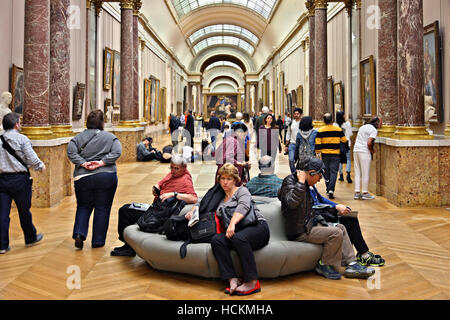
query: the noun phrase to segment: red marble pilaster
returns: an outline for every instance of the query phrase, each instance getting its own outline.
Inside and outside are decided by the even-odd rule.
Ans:
[[[24,98],[23,119],[24,127],[29,126],[48,126],[49,122],[49,84],[50,62],[50,0],[25,0],[25,9],[24,48],[24,90],[25,94]]]
[[[129,0],[122,0],[120,4],[121,8],[121,52],[120,61],[121,65],[120,76],[120,121],[136,121],[139,119],[135,118],[134,103],[134,91],[133,70],[134,62],[133,23],[133,1]]]
[[[315,74],[315,90],[314,92],[315,96],[313,108],[314,110],[314,115],[313,119],[317,121],[323,121],[323,116],[327,111],[327,7],[326,9],[327,4],[325,0],[316,0],[315,5],[315,40],[314,38],[315,46],[314,50],[315,56],[314,66]]]
[[[134,1],[133,22],[133,80],[133,119],[139,119],[139,50],[140,46],[138,34],[139,16],[139,11],[142,5],[141,1]]]
[[[49,121],[51,125],[70,125],[70,34],[67,22],[67,14],[70,3],[70,0],[50,0],[50,99],[49,104],[50,108]]]
[[[86,0],[86,35],[85,48],[86,46],[85,55],[85,102],[84,107],[85,113],[84,118],[87,119],[87,115],[89,111],[90,107],[90,79],[89,75],[90,71],[89,59],[90,55],[89,35],[90,29],[90,23],[92,23],[90,16],[90,12],[92,4],[91,0]]]
[[[378,58],[377,62],[378,68],[377,72],[378,96],[378,113],[382,118],[384,125],[397,125],[398,121],[397,116],[398,112],[397,73],[397,0],[385,0],[379,2],[380,13],[380,25],[381,27],[378,31]]]
[[[423,4],[422,0],[399,0],[398,33],[398,76],[399,80],[398,95],[398,122],[399,126],[411,127],[412,126],[424,126],[424,71],[423,28]]]
[[[308,96],[309,102],[309,115],[315,120],[314,114],[315,106],[315,49],[315,24],[314,5],[313,1],[308,1],[306,4],[307,8],[309,11],[309,39],[310,37],[309,44],[309,83],[308,88],[309,98]]]

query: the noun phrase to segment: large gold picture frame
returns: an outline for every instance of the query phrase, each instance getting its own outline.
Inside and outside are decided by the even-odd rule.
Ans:
[[[303,85],[299,85],[297,88],[297,107],[304,108],[303,97]]]
[[[444,112],[442,104],[441,88],[441,66],[440,45],[439,26],[439,22],[435,20],[435,22],[424,27],[424,103],[424,110],[427,110],[430,106],[434,108],[434,113],[429,122],[442,122],[443,120]]]
[[[113,106],[120,106],[120,52],[114,50],[113,74],[112,85],[113,90],[112,91],[112,102]]]
[[[111,49],[107,47],[105,47],[104,53],[103,84],[103,89],[106,90],[110,90],[112,86],[113,66],[114,62],[113,59],[114,55],[114,51]]]
[[[24,69],[13,64],[11,72],[11,86],[10,84],[11,89],[12,101],[11,99],[10,109],[14,112],[22,114],[23,110],[24,96]]]
[[[148,79],[144,79],[144,99],[143,118],[147,121],[145,122],[149,122],[151,118],[150,116],[151,98],[150,99],[151,81]]]
[[[368,118],[376,114],[377,110],[376,106],[375,75],[375,68],[374,64],[373,55],[368,56],[360,61],[360,77],[361,97],[360,99],[361,113],[364,118]]]
[[[344,99],[344,95],[342,81],[339,81],[333,84],[333,101],[334,99],[333,108],[333,114],[335,117],[336,112],[345,110]]]

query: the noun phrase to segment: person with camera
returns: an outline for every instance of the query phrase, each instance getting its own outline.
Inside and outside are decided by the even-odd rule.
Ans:
[[[187,161],[179,154],[174,154],[171,159],[170,172],[160,181],[153,188],[154,203],[158,198],[163,202],[167,201],[170,199],[182,200],[187,204],[193,204],[197,202],[198,198],[193,186],[192,177],[187,168]],[[123,246],[114,248],[110,254],[113,256],[128,256],[132,257],[136,255],[135,251],[125,241],[123,234],[124,231],[127,226],[135,224],[146,211],[134,210],[129,210],[124,205],[119,211],[119,215],[118,228],[119,238],[124,244]]]
[[[342,277],[339,271],[341,266],[345,266],[344,276],[351,278],[368,278],[375,272],[373,268],[367,268],[357,261],[354,251],[345,226],[339,223],[324,223],[317,217],[313,217],[315,213],[313,207],[319,204],[328,204],[340,214],[344,216],[351,213],[351,209],[341,204],[336,204],[322,197],[317,190],[315,186],[321,179],[324,173],[325,167],[321,159],[315,158],[310,158],[308,162],[302,166],[302,170],[297,169],[296,173],[290,175],[285,178],[278,193],[278,197],[282,205],[282,212],[284,219],[288,240],[307,242],[317,244],[323,244],[323,252],[321,257],[316,266],[315,271],[319,274],[329,279],[338,280]],[[320,221],[321,223],[313,224],[314,221]]]

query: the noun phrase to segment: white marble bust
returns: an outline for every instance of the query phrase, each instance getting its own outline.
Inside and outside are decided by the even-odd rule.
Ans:
[[[0,107],[0,129],[3,129],[2,123],[3,119],[4,116],[9,113],[12,112],[9,106],[12,100],[12,96],[10,92],[9,92],[6,91],[1,94]]]
[[[107,109],[105,122],[106,122],[105,126],[107,127],[111,127],[112,126],[113,110],[113,106],[108,106]]]

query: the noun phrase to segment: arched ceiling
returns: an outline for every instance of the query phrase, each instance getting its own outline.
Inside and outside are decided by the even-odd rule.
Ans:
[[[208,87],[212,87],[211,86],[214,82],[224,80],[228,80],[228,81],[233,83],[237,86],[235,87],[239,87],[239,83],[232,77],[225,75],[218,75],[218,76],[210,80],[208,84]]]

